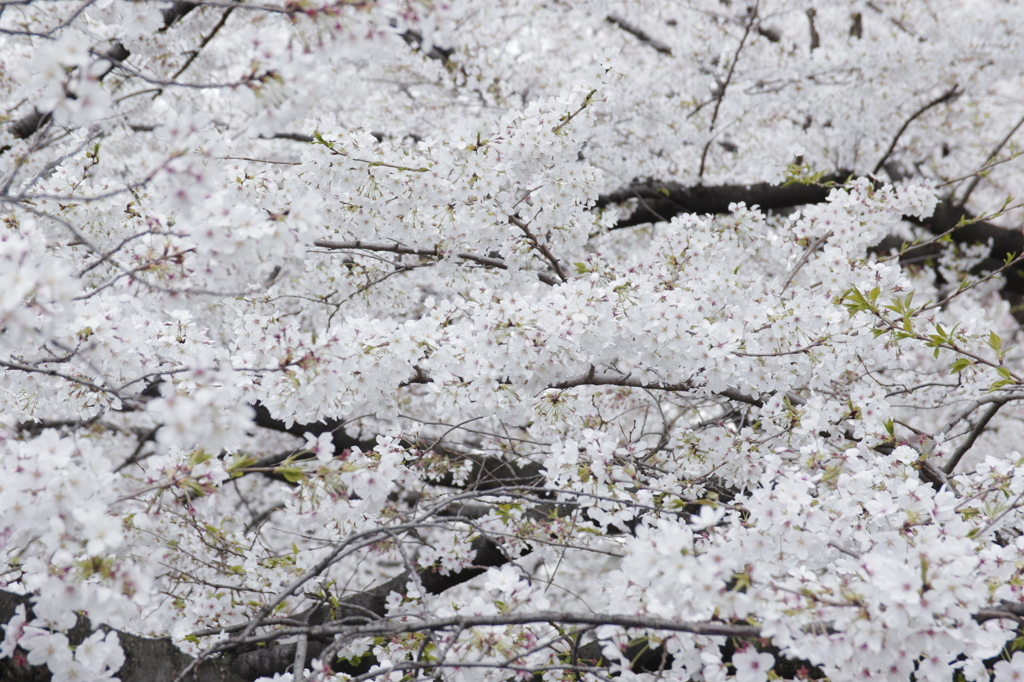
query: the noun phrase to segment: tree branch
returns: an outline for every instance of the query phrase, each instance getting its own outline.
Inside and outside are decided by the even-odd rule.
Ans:
[[[730,204],[743,202],[748,206],[758,205],[764,210],[774,210],[824,202],[831,190],[828,183],[844,183],[853,175],[848,171],[840,170],[824,177],[815,185],[796,184],[788,186],[780,186],[767,183],[757,183],[746,185],[701,186],[685,187],[676,183],[664,183],[653,181],[632,184],[621,189],[599,196],[595,204],[598,209],[636,199],[642,200],[630,216],[619,220],[612,229],[623,229],[641,224],[667,221],[677,215],[685,213],[704,214],[728,213]]]
[[[170,638],[148,639],[121,631],[116,631],[125,656],[125,663],[116,674],[122,682],[149,682],[170,680],[181,670],[193,662],[193,658],[183,653],[171,642]],[[0,678],[6,682],[38,682],[51,679],[46,666],[30,666],[24,661],[28,653],[18,648],[14,655],[0,660]],[[209,660],[194,669],[196,682],[247,682],[252,679],[241,676],[232,671],[227,659]],[[31,605],[31,595],[22,595],[0,590],[0,624],[8,624],[19,606],[25,606],[29,622],[34,618]],[[86,615],[79,615],[76,624],[67,634],[71,645],[79,645],[94,629]]]
[[[393,244],[370,243],[358,241],[350,242],[337,242],[325,239],[318,239],[313,242],[315,246],[335,250],[359,250],[375,252],[383,252],[441,259],[443,255],[436,249],[420,249]],[[482,256],[468,253],[455,254],[458,258],[479,264],[488,267],[507,270],[508,266],[502,259]],[[537,272],[537,276],[539,280],[549,285],[557,284],[558,280],[544,273]]]
[[[902,125],[895,135],[886,151],[873,169],[872,174],[877,174],[882,168],[894,150],[903,133],[905,132],[912,122],[932,108],[944,102],[951,101],[960,95],[964,91],[960,91],[958,84],[954,84],[951,88],[935,99],[922,106],[909,117]]]
[[[609,23],[636,37],[639,41],[651,47],[660,53],[672,56],[672,50],[668,45],[657,39],[652,37],[644,31],[617,14],[609,14],[605,20]]]
[[[753,27],[757,20],[757,4],[748,8],[749,17],[746,23],[743,35],[732,59],[725,80],[719,83],[718,90],[715,94],[715,103],[708,131],[709,137],[702,150],[699,169],[697,174],[698,178],[702,178],[705,170],[707,154],[714,138],[714,130],[722,101],[731,82],[742,51]]]
[[[10,128],[12,135],[19,139],[26,139],[30,137],[48,123],[51,117],[51,111],[40,111],[37,107],[33,107],[33,111],[12,124]],[[198,6],[196,3],[178,1],[164,10],[162,14],[164,22],[159,32],[163,32]],[[114,63],[122,62],[130,57],[130,53],[120,42],[116,42],[102,56],[112,62],[111,69]],[[101,81],[112,70],[108,68],[96,77]],[[0,154],[7,150],[0,149]]]
[[[985,162],[982,166],[982,170],[978,171],[965,190],[963,195],[956,204],[962,209],[965,205],[974,190],[984,177],[983,172],[996,157],[1002,148],[1006,145],[1021,126],[1024,125],[1024,117],[1022,117],[1011,129],[997,145],[993,148]]]
[[[667,221],[680,214],[728,214],[730,204],[743,202],[748,206],[758,206],[763,210],[777,210],[824,202],[831,190],[830,183],[843,184],[853,176],[849,171],[838,171],[811,185],[796,184],[785,187],[763,183],[736,185],[683,187],[677,183],[663,183],[652,180],[634,184],[600,196],[594,204],[597,209],[639,198],[640,202],[631,215],[620,220],[611,229],[623,229],[643,224]],[[967,245],[992,242],[989,256],[976,265],[972,272],[993,272],[1005,267],[1007,260],[1024,254],[1024,233],[1016,229],[1000,227],[986,220],[980,220],[948,198],[939,203],[931,217],[923,219],[905,215],[905,220],[924,227],[935,235],[950,234],[954,243]],[[1004,269],[1005,283],[999,294],[1010,303],[1011,311],[1019,322],[1024,323],[1024,268],[1018,266]],[[945,245],[935,242],[905,249],[901,254],[902,261],[922,260],[938,256]],[[882,255],[902,245],[904,240],[895,237],[884,239],[871,250]]]
[[[1009,401],[1009,397],[1005,399],[993,402],[990,406],[981,416],[972,428],[964,442],[951,454],[949,459],[942,470],[948,477],[954,470],[963,456],[969,451],[990,421],[1004,404]]]
[[[231,14],[236,8],[230,7],[223,12],[220,19],[207,36],[203,37],[198,47],[190,52],[189,56],[183,65],[177,69],[170,79],[174,80],[183,74],[198,56],[202,50],[217,34],[226,23]]]
[[[565,282],[567,279],[557,259],[550,251],[547,246],[541,243],[534,234],[530,230],[527,224],[515,216],[509,216],[509,222],[519,228],[533,244],[536,248],[552,266],[561,281]]]
[[[519,614],[515,613],[493,616],[460,616],[407,622],[377,621],[361,625],[327,623],[307,628],[293,628],[270,634],[253,637],[244,643],[259,643],[285,636],[292,636],[305,632],[312,637],[322,637],[343,634],[365,637],[390,636],[406,633],[439,630],[453,628],[466,630],[473,627],[547,623],[558,623],[568,625],[615,625],[626,628],[635,628],[687,633],[702,636],[717,636],[750,639],[760,637],[760,628],[756,626],[712,621],[693,622],[624,614],[602,614],[540,611]]]

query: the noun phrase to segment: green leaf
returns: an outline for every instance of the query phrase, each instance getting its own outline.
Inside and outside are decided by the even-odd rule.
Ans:
[[[496,513],[503,522],[507,524],[512,522],[514,518],[514,512],[522,512],[522,505],[518,503],[500,503],[496,505],[497,509]]]
[[[951,364],[950,374],[955,374],[960,373],[964,369],[976,363],[966,358],[959,358]]]
[[[258,461],[255,457],[249,456],[245,456],[236,454],[226,468],[227,472],[234,477],[242,475],[241,470],[256,464]]]
[[[877,309],[873,301],[870,301],[855,287],[847,291],[839,302],[846,307],[851,316],[859,312],[872,311]]]
[[[314,144],[319,144],[325,146],[330,149],[333,149],[333,142],[329,142],[324,139],[319,131],[314,131]]]
[[[190,479],[186,479],[179,482],[178,486],[188,492],[192,496],[198,498],[204,497],[206,492],[201,484],[194,480]]]
[[[998,354],[1001,350],[1001,340],[999,336],[993,331],[991,331],[989,337],[988,341],[988,345]]]
[[[305,478],[304,472],[301,468],[293,466],[280,466],[275,469],[275,472],[278,473],[284,477],[286,481],[293,484],[302,482]]]
[[[196,466],[212,459],[212,455],[201,448],[193,452],[190,456],[189,461],[191,466]]]
[[[1014,383],[1012,380],[1006,379],[995,381],[989,388],[987,392],[993,392],[1004,386],[1009,385]]]

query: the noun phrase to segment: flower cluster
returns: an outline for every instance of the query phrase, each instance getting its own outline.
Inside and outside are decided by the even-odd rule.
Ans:
[[[204,674],[290,681],[420,677],[449,681],[651,679],[762,682],[772,679],[1019,679],[1024,592],[1024,354],[1020,349],[1020,207],[1008,199],[1024,180],[1013,142],[1019,123],[1021,5],[998,2],[791,2],[502,0],[220,3],[26,2],[0,12],[0,94],[7,103],[0,135],[0,612],[5,613],[2,666],[46,668],[55,680],[130,681],[168,639],[191,659],[181,678]]]

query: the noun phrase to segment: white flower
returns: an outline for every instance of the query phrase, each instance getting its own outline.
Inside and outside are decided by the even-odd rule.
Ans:
[[[306,442],[305,449],[315,454],[318,460],[325,463],[330,461],[334,457],[335,451],[331,432],[324,433],[317,437],[312,434],[307,432],[305,435]]]
[[[87,541],[87,552],[92,556],[98,556],[118,547],[123,540],[123,534],[121,528],[121,519],[108,513],[104,510],[96,507],[75,508],[74,516],[80,523]]]
[[[497,591],[507,594],[514,591],[520,580],[517,570],[514,566],[507,564],[499,569],[493,568],[488,569],[484,585],[485,589]]]
[[[783,182],[785,179],[786,165],[775,163],[774,162],[765,165],[762,170],[761,174],[761,178],[766,182],[773,185],[777,185]]]
[[[727,510],[723,507],[714,508],[709,505],[702,505],[700,512],[699,517],[695,518],[691,517],[690,527],[697,531],[705,529],[714,526],[724,517]]]
[[[766,653],[761,653],[752,648],[749,648],[733,655],[732,662],[736,669],[735,677],[738,682],[766,682],[769,670],[774,666],[775,660],[773,655]]]
[[[18,644],[18,640],[22,635],[24,625],[26,621],[26,610],[24,604],[17,606],[14,617],[7,624],[2,626],[5,632],[5,637],[3,642],[0,646],[0,659],[9,657],[14,651]]]
[[[385,601],[385,605],[388,613],[392,613],[402,605],[404,601],[403,596],[397,592],[392,591],[388,595]]]
[[[970,682],[977,682],[980,680],[988,681],[989,677],[989,673],[985,666],[983,661],[976,658],[969,658],[964,664],[962,670],[965,678]]]
[[[69,648],[69,641],[65,635],[34,627],[26,627],[23,635],[19,642],[20,646],[29,652],[27,658],[29,664],[35,666],[46,664],[53,670],[55,667],[68,665],[72,658],[72,653]]]
[[[1000,660],[994,666],[994,682],[1021,682],[1024,678],[1024,652],[1019,651],[1014,653],[1010,661]]]
[[[99,674],[108,668],[113,671],[120,669],[124,661],[124,656],[119,644],[119,639],[116,631],[111,631],[104,636],[103,630],[98,630],[79,644],[75,652],[75,660],[81,664],[88,672]]]

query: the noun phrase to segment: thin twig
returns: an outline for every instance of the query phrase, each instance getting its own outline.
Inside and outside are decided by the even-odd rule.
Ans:
[[[509,216],[508,221],[521,229],[527,237],[542,254],[553,267],[560,280],[563,282],[568,281],[558,261],[546,246],[540,242],[536,236],[530,231],[527,224],[515,216]]]
[[[780,291],[780,296],[783,294],[792,282],[799,271],[807,261],[812,253],[815,253],[818,249],[833,233],[831,231],[821,236],[810,245],[806,249],[799,260],[787,276]]]
[[[4,361],[0,360],[0,367],[15,371],[19,371],[27,373],[34,373],[63,379],[70,382],[75,383],[94,391],[104,393],[114,397],[120,401],[121,397],[116,391],[99,385],[84,379],[67,374],[62,372],[34,367],[18,363]]]
[[[892,140],[887,150],[879,160],[871,173],[877,174],[882,168],[894,150],[903,133],[905,132],[912,122],[932,108],[942,103],[956,98],[963,92],[959,90],[959,84],[954,84],[951,88],[935,99],[922,106],[909,117],[903,124]]]
[[[177,87],[202,90],[209,89],[228,89],[245,86],[254,87],[253,83],[260,83],[275,76],[269,71],[260,75],[252,74],[239,81],[220,83],[185,83],[170,79],[159,78],[154,76],[147,76],[140,71],[128,66],[123,61],[115,61],[116,67],[127,75],[141,80],[147,83],[163,87]]]
[[[999,410],[1009,399],[1003,400],[995,401],[981,416],[968,435],[966,439],[950,456],[949,460],[942,470],[947,476],[951,474],[965,453],[969,451],[985,428],[989,422]]]
[[[583,102],[579,108],[570,114],[564,115],[560,123],[551,130],[556,133],[569,123],[580,113],[590,105],[593,97],[597,91],[596,89],[591,89],[585,97]]]
[[[1014,161],[1024,152],[1018,151],[1008,157],[990,162],[978,169],[969,173],[947,181],[935,185],[936,189],[959,183],[963,181],[986,173],[996,167]],[[963,205],[960,209],[963,210]]]
[[[1024,491],[1016,497],[1010,505],[994,518],[973,537],[976,539],[980,539],[1002,519],[1011,511],[1014,510],[1024,497]]]
[[[750,14],[743,35],[732,60],[725,79],[721,84],[715,100],[715,104],[709,128],[709,138],[702,151],[698,177],[702,177],[705,170],[707,154],[714,138],[714,130],[722,101],[731,82],[742,51],[758,16],[758,6],[756,5],[751,8]]]
[[[963,197],[959,200],[958,205],[961,209],[965,206],[971,194],[983,178],[982,172],[995,158],[1001,150],[1024,123],[1024,115],[999,143],[992,149],[981,170],[974,174],[974,178],[964,191]]]
[[[237,8],[233,7],[229,7],[223,13],[219,21],[213,28],[209,34],[203,38],[198,47],[190,52],[190,55],[184,64],[172,75],[172,79],[178,78],[192,63],[198,56],[202,50],[216,35],[225,24],[230,15]]]
[[[394,244],[373,243],[357,241],[349,242],[340,242],[324,239],[316,239],[313,245],[333,250],[361,250],[375,252],[388,252],[397,254],[414,255],[425,257],[442,258],[441,252],[436,249],[421,249]],[[503,260],[469,253],[457,253],[455,257],[489,267],[507,270],[508,266]],[[555,279],[543,273],[537,273],[538,279],[546,284],[553,285],[559,283]]]

